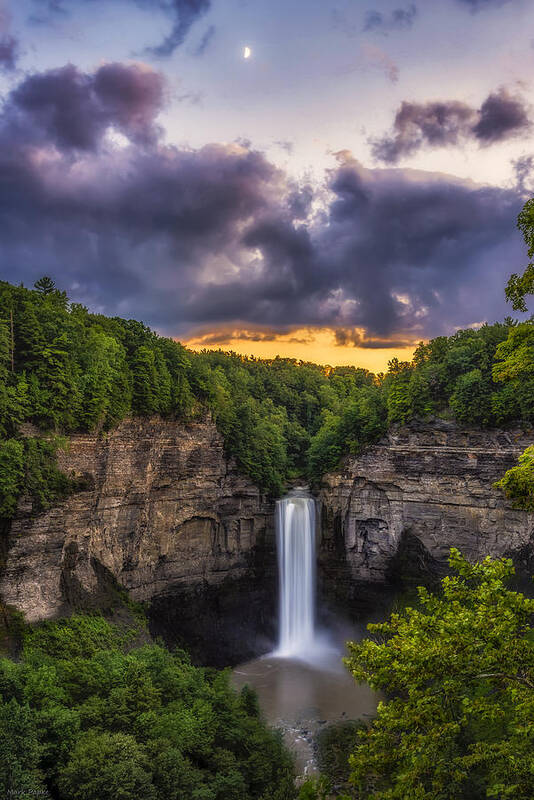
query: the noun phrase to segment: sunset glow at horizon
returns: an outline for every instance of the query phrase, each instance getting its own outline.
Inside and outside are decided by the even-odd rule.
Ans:
[[[326,329],[297,329],[289,333],[255,341],[250,339],[229,336],[216,342],[209,342],[214,336],[209,334],[189,339],[182,339],[181,343],[190,349],[198,351],[205,349],[231,351],[240,355],[266,359],[272,359],[277,357],[295,359],[315,363],[326,366],[349,366],[362,367],[376,374],[387,371],[388,362],[395,357],[402,361],[410,361],[417,344],[401,347],[368,348],[351,345],[337,345],[334,332]]]

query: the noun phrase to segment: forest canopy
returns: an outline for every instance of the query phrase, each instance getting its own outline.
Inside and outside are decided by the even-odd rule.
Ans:
[[[145,623],[116,625],[101,616],[81,615],[24,629],[22,654],[17,661],[0,657],[0,796],[49,797],[67,800],[237,800],[290,800],[295,796],[293,760],[283,745],[280,733],[268,729],[260,718],[256,696],[245,686],[239,695],[230,687],[228,673],[194,667],[183,651],[171,652],[156,644],[139,645]]]

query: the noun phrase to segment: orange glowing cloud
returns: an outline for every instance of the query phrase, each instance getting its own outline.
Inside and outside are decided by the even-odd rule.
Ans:
[[[344,366],[349,365],[362,367],[376,373],[386,371],[388,362],[395,357],[404,360],[411,360],[417,342],[401,339],[392,340],[372,338],[366,338],[364,332],[358,329],[303,328],[284,333],[279,333],[266,329],[253,330],[224,328],[199,333],[182,343],[191,349],[198,351],[204,349],[219,349],[269,359],[277,356],[302,360],[333,366]]]

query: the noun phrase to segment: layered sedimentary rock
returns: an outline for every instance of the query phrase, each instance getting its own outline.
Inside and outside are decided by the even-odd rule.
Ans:
[[[365,583],[367,588],[385,583],[400,572],[417,577],[438,575],[446,569],[450,548],[455,547],[471,558],[511,554],[520,568],[529,569],[534,552],[534,515],[515,510],[493,483],[515,464],[517,457],[533,440],[533,434],[523,431],[488,431],[461,429],[452,423],[436,421],[431,424],[416,424],[390,431],[382,441],[358,457],[347,458],[342,471],[326,475],[320,495],[322,524],[320,550],[320,572],[325,593],[354,599]]]
[[[185,641],[194,653],[197,645],[205,660],[228,662],[233,648],[241,648],[233,657],[252,655],[265,647],[255,639],[257,631],[268,631],[274,611],[275,554],[272,507],[253,483],[238,472],[234,463],[224,455],[222,438],[210,420],[189,424],[155,419],[125,421],[108,434],[72,435],[67,451],[58,455],[61,469],[82,478],[87,486],[53,509],[34,517],[22,502],[11,528],[7,561],[0,583],[3,601],[23,611],[28,622],[54,617],[74,608],[106,605],[117,584],[126,588],[133,599],[150,603],[153,630],[172,640]]]
[[[82,478],[87,487],[47,512],[34,516],[23,501],[9,533],[0,585],[2,601],[23,611],[29,621],[51,618],[78,608],[101,608],[115,601],[119,585],[134,599],[148,603],[152,631],[170,642],[183,643],[203,663],[227,664],[267,651],[274,640],[277,588],[273,506],[224,454],[222,439],[210,419],[186,425],[171,420],[126,420],[110,433],[72,436],[69,448],[58,457],[64,471]],[[391,430],[383,440],[358,457],[347,458],[343,470],[325,476],[319,496],[320,531],[318,575],[323,597],[375,606],[395,578],[433,579],[445,571],[450,547],[455,546],[471,558],[511,554],[524,574],[534,573],[534,515],[512,509],[500,490],[492,487],[534,438],[529,432],[464,430],[451,423],[439,421]]]

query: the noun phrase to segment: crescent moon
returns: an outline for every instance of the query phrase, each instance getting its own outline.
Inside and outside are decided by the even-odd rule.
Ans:
[[[243,55],[244,59],[246,59],[250,58],[251,54],[251,50],[249,46],[245,46],[243,51]]]

